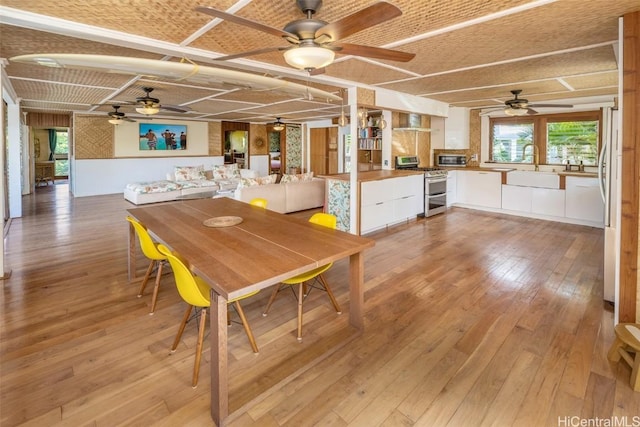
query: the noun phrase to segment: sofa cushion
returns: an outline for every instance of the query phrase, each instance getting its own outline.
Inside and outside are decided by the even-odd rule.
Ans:
[[[183,187],[181,184],[174,181],[160,180],[161,181],[141,182],[127,184],[126,189],[138,194],[161,193],[179,190]]]
[[[204,168],[202,164],[197,166],[178,166],[174,167],[174,176],[176,181],[179,182],[185,181],[198,180],[203,178]]]
[[[217,182],[213,180],[199,179],[195,179],[193,180],[186,181],[180,182],[180,184],[184,190],[184,188],[189,188],[218,187],[218,183]]]

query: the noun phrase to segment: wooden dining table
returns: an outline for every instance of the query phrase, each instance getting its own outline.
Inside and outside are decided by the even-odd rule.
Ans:
[[[190,269],[205,280],[211,288],[210,338],[211,342],[211,415],[217,426],[223,426],[229,414],[228,393],[227,326],[227,301],[254,291],[264,289],[283,280],[349,256],[349,278],[350,290],[349,323],[360,331],[364,328],[363,290],[364,250],[374,246],[373,240],[313,224],[300,219],[271,211],[224,197],[213,199],[189,200],[145,207],[127,209],[130,215],[145,225],[152,236],[188,260]],[[136,279],[136,245],[135,230],[129,224],[129,280]],[[205,220],[229,216],[243,219],[239,224],[221,227],[204,226]]]

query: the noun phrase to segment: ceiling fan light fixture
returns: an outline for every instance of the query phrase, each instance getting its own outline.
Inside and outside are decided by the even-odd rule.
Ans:
[[[504,111],[505,114],[511,116],[522,116],[527,114],[528,110],[525,108],[515,108],[507,107]]]
[[[156,114],[161,110],[157,107],[152,105],[144,105],[146,106],[136,108],[136,111],[141,114],[146,115],[154,115]]]
[[[273,129],[275,131],[281,131],[285,128],[284,124],[280,124],[282,123],[278,124],[274,124]]]
[[[331,50],[322,47],[312,46],[303,46],[284,51],[284,60],[292,67],[300,69],[315,69],[322,68],[332,63],[335,57],[335,53]]]
[[[108,122],[114,125],[118,125],[122,123],[123,121],[122,119],[118,118],[112,118],[108,120]]]

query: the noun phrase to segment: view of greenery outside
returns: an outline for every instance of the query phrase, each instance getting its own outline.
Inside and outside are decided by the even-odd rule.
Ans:
[[[63,176],[68,177],[69,173],[69,163],[68,156],[69,150],[68,131],[57,131],[56,141],[55,158],[55,176]]]
[[[520,163],[526,161],[530,162],[533,151],[532,149],[527,150],[527,156],[528,160],[523,159],[522,153],[524,145],[529,144],[533,142],[533,123],[519,124],[510,124],[502,123],[500,124],[494,124],[492,131],[493,138],[492,147],[493,148],[492,159],[497,162],[512,163]]]
[[[552,122],[547,124],[547,164],[564,164],[568,161],[572,164],[578,164],[582,161],[584,165],[596,165],[598,154],[597,150],[598,132],[598,121],[570,121],[568,122]]]

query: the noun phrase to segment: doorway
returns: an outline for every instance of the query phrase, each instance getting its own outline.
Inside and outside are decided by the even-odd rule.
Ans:
[[[70,171],[69,162],[69,153],[70,149],[68,128],[32,128],[33,138],[32,166],[34,170],[34,178],[36,187],[44,185],[55,184],[55,180],[68,180]]]
[[[286,173],[286,126],[281,130],[274,130],[272,125],[268,125],[267,128],[268,145],[269,153],[269,164],[270,174],[282,174]]]

